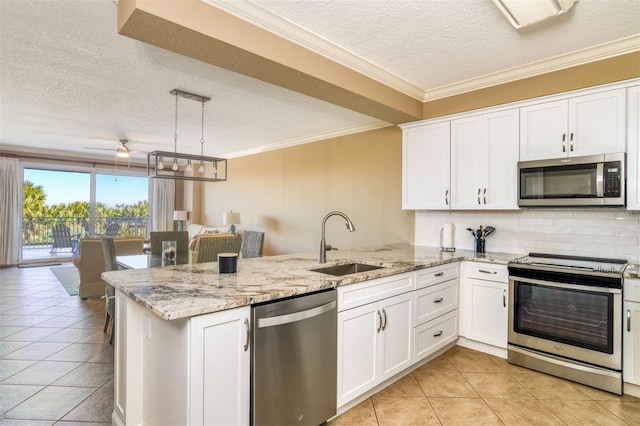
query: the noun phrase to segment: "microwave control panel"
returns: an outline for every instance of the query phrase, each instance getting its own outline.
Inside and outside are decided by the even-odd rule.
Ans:
[[[621,173],[621,166],[619,162],[613,162],[609,163],[604,163],[604,197],[619,197],[621,194],[621,187],[623,184]]]

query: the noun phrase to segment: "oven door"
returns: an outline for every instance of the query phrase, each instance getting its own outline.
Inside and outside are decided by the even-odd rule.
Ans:
[[[509,343],[515,345],[579,361],[614,370],[621,371],[622,305],[622,289],[552,282],[511,276],[509,280]]]

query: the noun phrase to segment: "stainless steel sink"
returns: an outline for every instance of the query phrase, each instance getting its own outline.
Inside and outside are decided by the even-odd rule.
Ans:
[[[357,263],[338,264],[314,269],[310,269],[310,271],[336,276],[341,276],[353,274],[361,272],[370,271],[384,268],[383,266],[379,266],[361,263]]]

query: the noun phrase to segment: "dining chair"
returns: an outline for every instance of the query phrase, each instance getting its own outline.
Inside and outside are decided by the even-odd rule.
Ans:
[[[199,263],[217,261],[218,254],[223,253],[235,253],[239,255],[240,253],[243,237],[240,235],[226,235],[224,236],[203,236],[198,239],[197,246],[194,251],[193,263]]]
[[[242,258],[247,258],[262,257],[264,241],[264,232],[252,231],[242,231],[242,241],[241,252]]]
[[[115,318],[115,288],[107,282],[105,288],[106,310],[104,327],[103,331],[110,336],[110,343],[113,343],[114,338]],[[112,237],[102,235],[101,239],[105,265],[105,271],[114,271],[118,270],[114,241]],[[107,333],[107,328],[110,331]]]
[[[188,231],[154,231],[150,233],[150,248],[152,254],[160,254],[162,251],[162,241],[176,241],[176,252],[188,252]]]

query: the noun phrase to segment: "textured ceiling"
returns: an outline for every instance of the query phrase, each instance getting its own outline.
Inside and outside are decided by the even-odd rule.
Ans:
[[[428,91],[469,79],[575,51],[635,34],[640,33],[640,0],[581,0],[565,14],[519,30],[514,29],[490,0],[366,0],[362,1],[310,0],[260,0],[257,4],[341,46],[345,49]]]
[[[174,98],[168,93],[175,88],[213,98],[206,106],[204,155],[246,154],[270,146],[283,146],[386,125],[373,118],[191,59],[117,34],[116,29],[116,4],[111,0],[60,0],[54,1],[0,0],[0,143],[6,148],[40,151],[54,150],[83,157],[111,156],[110,151],[88,150],[83,147],[114,148],[118,139],[130,139],[130,148],[141,151],[173,150]],[[568,14],[520,31],[511,27],[490,0],[354,1],[297,0],[293,1],[260,1],[255,3],[331,42],[427,92],[462,81],[640,33],[640,2],[636,0],[580,0]],[[180,98],[178,126],[178,152],[198,153],[200,149],[200,104]]]

